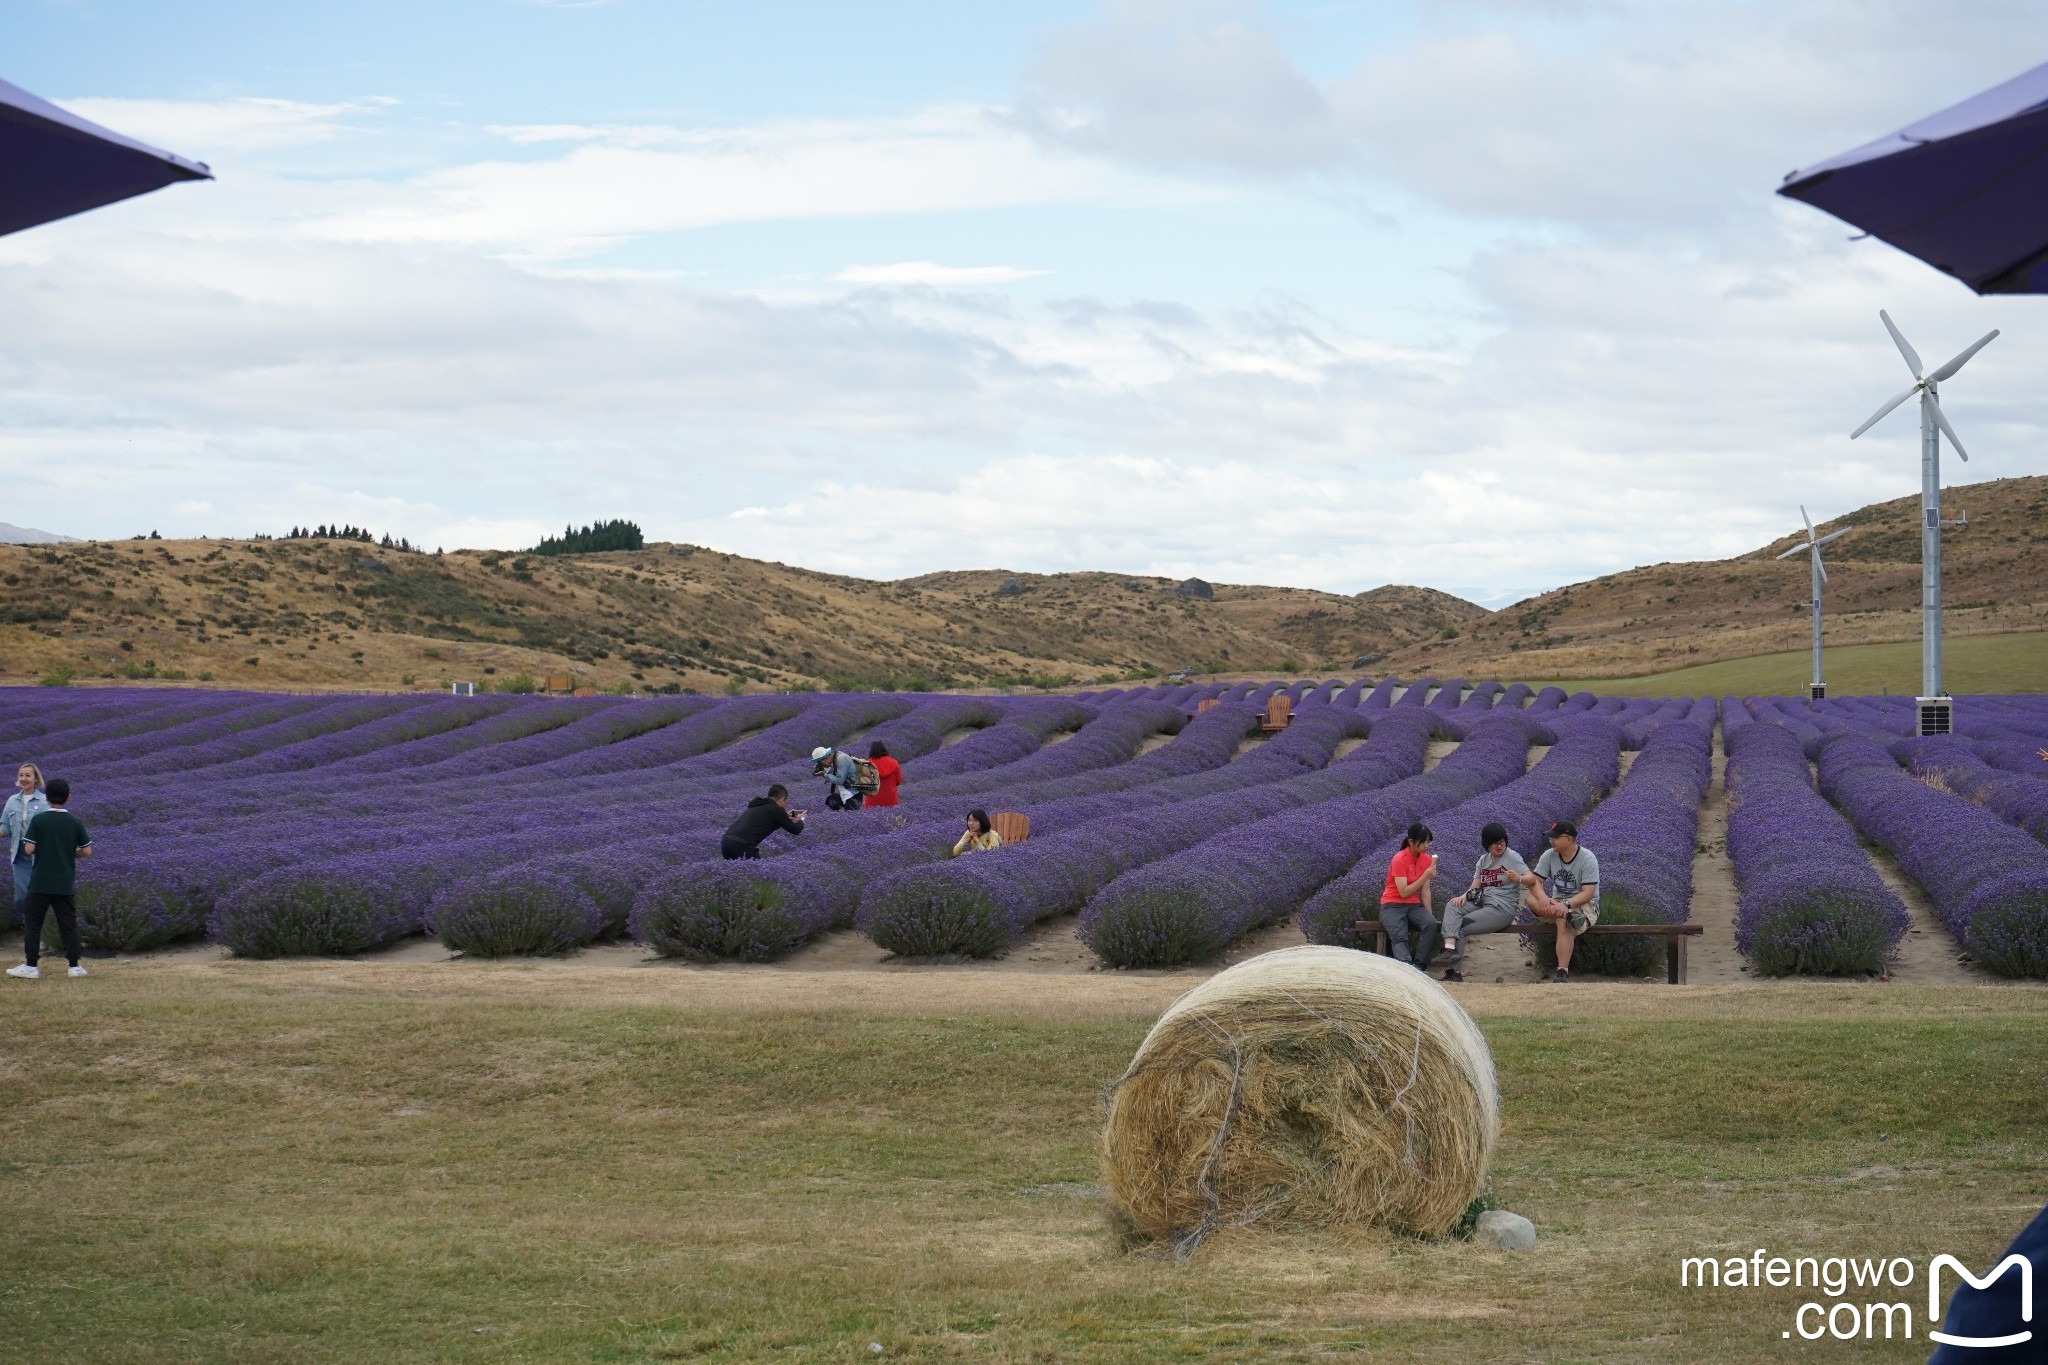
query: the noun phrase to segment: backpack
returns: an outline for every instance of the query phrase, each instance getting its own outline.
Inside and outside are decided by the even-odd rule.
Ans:
[[[852,789],[864,795],[875,795],[880,789],[881,781],[879,770],[873,762],[866,759],[854,758],[855,775]]]

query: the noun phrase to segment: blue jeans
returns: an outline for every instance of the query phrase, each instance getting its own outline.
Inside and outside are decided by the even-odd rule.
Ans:
[[[12,864],[13,879],[12,892],[12,916],[8,923],[17,923],[22,921],[33,863],[26,858],[18,857]]]

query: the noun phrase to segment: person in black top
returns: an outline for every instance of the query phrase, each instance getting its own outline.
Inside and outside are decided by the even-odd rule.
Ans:
[[[68,963],[68,974],[76,978],[87,974],[80,962],[81,945],[74,901],[77,859],[92,856],[91,838],[84,824],[66,809],[71,785],[63,778],[49,779],[45,791],[50,807],[31,818],[20,846],[34,858],[24,910],[24,964],[6,970],[8,976],[33,979],[40,975],[38,966],[43,928],[48,914],[54,912]]]
[[[769,787],[767,796],[753,798],[743,812],[725,831],[721,844],[721,856],[727,860],[760,858],[759,845],[778,828],[796,836],[803,832],[806,811],[788,811],[788,790],[779,783]]]

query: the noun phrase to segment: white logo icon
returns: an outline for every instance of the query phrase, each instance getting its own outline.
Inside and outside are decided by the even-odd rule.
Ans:
[[[1974,1288],[1985,1291],[2009,1269],[2018,1267],[2021,1277],[2021,1320],[2032,1322],[2033,1282],[2031,1261],[2017,1251],[2004,1259],[1980,1280],[1962,1263],[1950,1255],[1939,1255],[1930,1262],[1928,1273],[1929,1293],[1929,1322],[1941,1321],[1940,1274],[1943,1265],[1951,1267]],[[2029,1329],[2003,1336],[1990,1338],[1950,1335],[1937,1330],[1929,1330],[1928,1337],[1941,1343],[1965,1347],[1996,1347],[2026,1343],[2033,1338]]]

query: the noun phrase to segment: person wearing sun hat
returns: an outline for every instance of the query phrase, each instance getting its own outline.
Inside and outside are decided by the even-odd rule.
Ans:
[[[859,774],[854,757],[829,746],[821,746],[812,750],[813,775],[826,777],[828,784],[827,808],[833,810],[858,810],[863,806],[864,796],[858,786]]]

